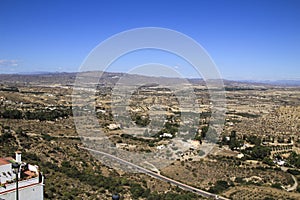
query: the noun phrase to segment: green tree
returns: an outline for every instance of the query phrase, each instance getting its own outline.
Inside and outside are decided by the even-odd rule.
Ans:
[[[300,168],[300,155],[296,154],[298,153],[292,152],[288,158],[288,162],[292,165],[298,168]]]
[[[244,141],[235,139],[231,139],[229,142],[229,148],[232,150],[242,147],[244,145]]]
[[[209,192],[213,193],[217,193],[218,194],[222,192],[230,187],[228,183],[227,182],[223,180],[220,180],[216,182],[216,184],[209,189]]]
[[[263,160],[265,157],[269,157],[270,155],[271,149],[268,147],[262,146],[258,145],[260,146],[254,146],[251,151],[251,156],[255,159]]]
[[[259,146],[257,145],[261,145],[261,138],[257,137],[258,136],[254,136],[250,135],[252,136],[247,137],[247,141],[250,143]]]

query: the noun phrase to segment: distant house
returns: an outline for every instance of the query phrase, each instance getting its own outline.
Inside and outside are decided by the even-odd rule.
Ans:
[[[156,147],[158,150],[164,149],[166,147],[164,145],[160,145]]]
[[[111,130],[115,130],[120,128],[120,124],[109,124],[107,127]]]
[[[277,163],[279,166],[283,166],[285,163],[286,162],[282,160],[278,160]]]
[[[239,153],[236,157],[240,159],[244,157],[244,154],[243,153]]]
[[[174,136],[172,134],[168,133],[164,133],[158,137],[168,138],[172,138]]]

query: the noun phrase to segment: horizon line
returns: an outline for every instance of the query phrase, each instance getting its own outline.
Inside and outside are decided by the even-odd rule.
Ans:
[[[65,74],[80,73],[97,72],[101,72],[101,71],[95,70],[93,71],[41,71],[21,72],[0,72],[0,75],[21,75],[19,76],[25,75],[23,76],[30,75],[36,75],[57,74]],[[292,82],[293,81],[300,82],[300,77],[298,78],[280,78],[276,79],[264,78],[257,79],[253,78],[231,78],[225,77],[220,79],[225,81],[252,82],[256,83],[255,82],[259,83],[284,81],[288,81]],[[107,71],[103,71],[105,73],[113,73],[126,74],[144,76],[150,77],[165,78],[181,78],[188,79],[205,80],[201,77],[175,77],[169,76],[171,77],[165,76],[150,75],[140,74],[134,74],[123,72],[117,72]],[[216,80],[214,79],[208,79],[211,80]]]

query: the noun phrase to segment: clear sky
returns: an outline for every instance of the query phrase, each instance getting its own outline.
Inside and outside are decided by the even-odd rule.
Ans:
[[[193,38],[205,48],[217,65],[222,76],[227,79],[258,79],[262,80],[289,79],[300,79],[300,0],[214,0],[210,1],[198,0],[179,1],[171,0],[144,0],[134,1],[124,0],[116,1],[112,0],[86,1],[50,0],[46,1],[20,0],[0,0],[0,73],[16,73],[20,72],[55,71],[64,72],[77,71],[83,61],[92,49],[102,41],[115,34],[129,29],[141,27],[162,27],[172,29],[183,33]],[[187,76],[192,76],[187,66]],[[126,67],[120,70],[127,71]]]

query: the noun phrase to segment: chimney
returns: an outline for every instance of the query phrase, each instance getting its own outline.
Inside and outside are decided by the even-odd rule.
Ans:
[[[15,159],[17,163],[21,163],[21,151],[16,151],[15,154]]]

